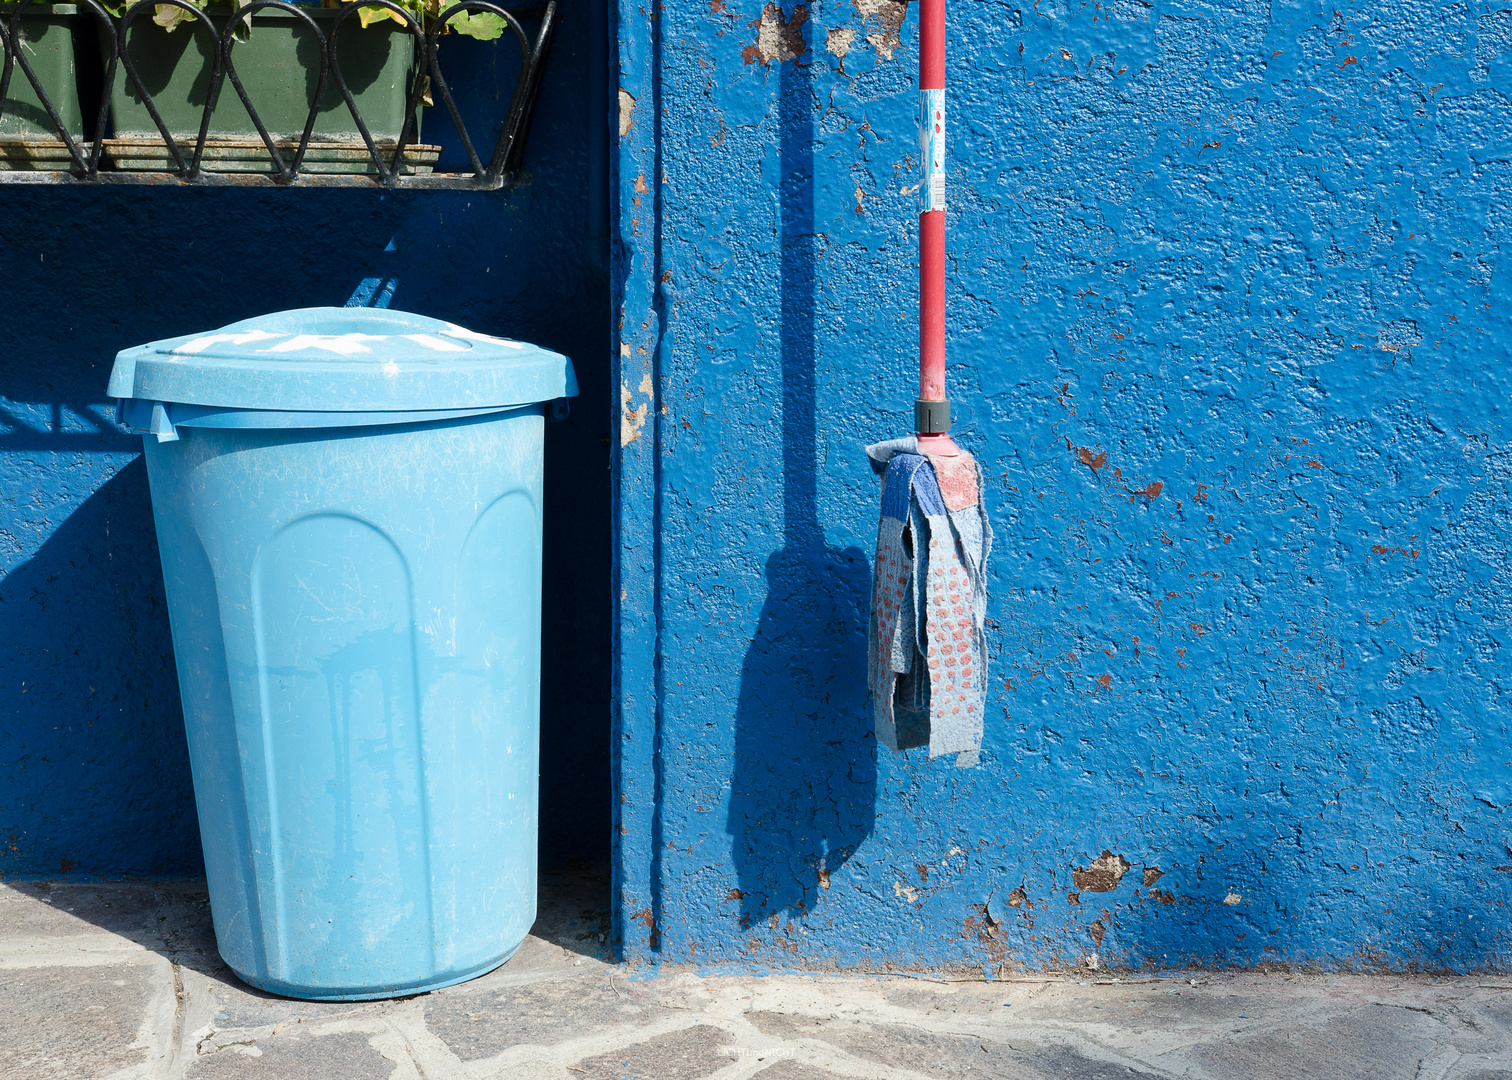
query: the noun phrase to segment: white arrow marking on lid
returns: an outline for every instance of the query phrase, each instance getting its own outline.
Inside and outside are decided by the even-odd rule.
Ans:
[[[286,335],[263,330],[254,330],[240,333],[223,333],[213,334],[194,339],[175,348],[176,353],[198,353],[215,344],[224,342],[236,345],[243,345],[280,337]]]
[[[261,351],[268,352],[287,352],[303,350],[322,350],[344,355],[352,355],[372,351],[364,342],[385,340],[389,335],[372,335],[357,333],[350,333],[342,335],[323,335],[301,334]]]
[[[437,351],[466,351],[468,347],[454,341],[450,341],[424,333],[403,335],[407,339]]]
[[[503,345],[510,348],[519,349],[525,348],[522,344],[518,342],[472,331],[454,324],[447,323],[447,329],[440,332],[444,335],[457,338]]]

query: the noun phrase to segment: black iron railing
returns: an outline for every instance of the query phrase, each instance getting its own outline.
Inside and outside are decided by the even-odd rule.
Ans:
[[[22,0],[0,24],[4,63],[0,73],[0,121],[13,79],[20,77],[29,81],[67,156],[67,166],[51,170],[19,168],[0,170],[0,183],[70,183],[345,186],[496,189],[518,183],[523,151],[539,87],[542,63],[554,29],[555,0],[538,11],[539,21],[532,36],[516,14],[487,0],[462,0],[445,8],[426,28],[393,0],[370,0],[342,6],[324,34],[305,6],[280,0],[255,0],[219,23],[187,0],[137,0],[116,19],[96,0],[70,0],[93,15],[99,26],[104,66],[103,87],[91,138],[75,138],[28,58],[22,19],[28,10],[47,12],[46,0]],[[254,14],[270,9],[293,14],[318,43],[318,75],[308,118],[298,140],[279,140],[265,125],[235,68],[234,55],[239,30],[250,26]],[[520,69],[506,116],[490,155],[482,158],[461,115],[440,64],[441,40],[452,20],[463,14],[489,13],[502,19],[520,53]],[[133,21],[166,5],[183,9],[212,42],[209,88],[195,140],[174,137],[124,44]],[[401,131],[391,146],[374,138],[343,75],[338,46],[341,28],[363,8],[383,8],[397,16],[415,42],[417,57]],[[163,138],[157,152],[166,152],[168,171],[111,168],[108,155],[102,169],[102,155],[111,127],[111,97],[119,66]],[[248,113],[268,154],[267,171],[215,171],[204,168],[207,145],[213,146],[212,115],[228,81]],[[350,149],[368,156],[353,172],[310,172],[305,161],[329,80],[338,88],[360,136]],[[415,168],[416,119],[422,99],[446,107],[472,172],[437,173]]]

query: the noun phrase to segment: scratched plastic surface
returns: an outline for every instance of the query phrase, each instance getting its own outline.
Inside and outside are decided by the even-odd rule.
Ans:
[[[216,933],[224,960],[247,982],[279,994],[322,999],[382,998],[453,983],[490,970],[513,955],[535,918],[543,409],[535,403],[486,415],[365,427],[271,429],[180,426],[169,439],[147,434],[146,455],[176,654]],[[310,409],[341,407],[339,401],[309,402]]]

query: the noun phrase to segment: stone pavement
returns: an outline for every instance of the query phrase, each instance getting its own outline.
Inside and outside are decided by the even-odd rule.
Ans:
[[[1385,1080],[1512,1080],[1512,979],[1176,973],[1162,977],[1021,976],[989,982],[872,976],[702,977],[685,972],[634,978],[604,959],[604,887],[574,879],[546,879],[536,931],[509,965],[473,982],[401,1001],[319,1005],[276,998],[240,985],[216,956],[202,884],[0,885],[0,1076],[8,1080],[179,1080],[746,1080],[916,1080],[945,1077],[1039,1080],[1342,1078]]]

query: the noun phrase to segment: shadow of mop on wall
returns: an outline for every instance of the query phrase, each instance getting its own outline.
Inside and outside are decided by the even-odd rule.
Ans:
[[[735,755],[727,829],[732,839],[743,927],[812,909],[829,885],[829,878],[873,829],[876,780],[875,748],[865,680],[870,564],[862,549],[828,547],[818,520],[815,377],[816,236],[814,227],[813,76],[809,68],[785,61],[780,72],[781,356],[782,388],[783,545],[766,563],[767,595],[743,665],[736,719]]]

